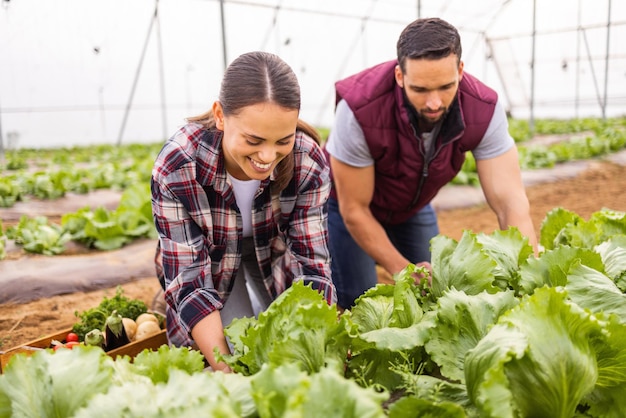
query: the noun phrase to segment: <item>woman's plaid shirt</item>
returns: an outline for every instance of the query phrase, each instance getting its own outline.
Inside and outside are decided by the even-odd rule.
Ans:
[[[159,237],[166,288],[168,338],[173,345],[192,345],[190,330],[202,319],[214,310],[222,308],[232,288],[241,260],[242,223],[233,189],[227,179],[221,147],[222,132],[204,130],[200,124],[188,123],[167,141],[156,159],[152,174],[152,207],[155,224]],[[294,280],[302,280],[321,292],[329,303],[336,303],[336,294],[331,279],[328,243],[326,203],[330,189],[328,164],[319,146],[309,137],[298,130],[293,153],[295,160],[294,175],[289,185],[277,196],[270,192],[274,176],[262,181],[255,197],[252,219],[256,254],[266,287],[273,299],[288,288]]]

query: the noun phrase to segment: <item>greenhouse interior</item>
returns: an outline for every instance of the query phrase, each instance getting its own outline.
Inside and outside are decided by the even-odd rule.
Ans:
[[[626,409],[626,48],[626,2],[611,0],[262,0],[47,1],[0,0],[0,417],[381,417],[520,418],[525,417],[622,418]],[[500,108],[482,97],[461,103],[460,79],[441,116],[429,118],[415,103],[417,91],[400,86],[398,71],[385,94],[402,111],[391,111],[367,95],[377,85],[338,93],[350,76],[396,60],[398,38],[408,24],[426,18],[441,18],[459,31],[464,71],[494,91]],[[219,96],[226,71],[240,56],[269,51],[289,66],[300,92],[298,111],[283,105],[263,107],[259,120],[239,108],[232,112]],[[342,302],[345,273],[334,265],[371,273],[372,282],[349,304]],[[502,115],[497,131],[493,116],[476,129],[485,107]],[[339,100],[364,100],[352,110],[340,112]],[[412,259],[413,248],[421,245],[428,259]],[[414,220],[427,209],[435,224]],[[448,143],[445,136],[459,125],[461,133]],[[433,66],[443,58],[412,59]],[[271,144],[273,163],[260,158]],[[426,149],[432,128],[434,155]],[[227,126],[246,128],[229,136]],[[296,120],[307,122],[315,133],[303,129]],[[242,293],[247,306],[234,309]],[[236,86],[243,96],[256,89]],[[284,167],[294,170],[283,184]],[[281,164],[288,155],[295,164]]]

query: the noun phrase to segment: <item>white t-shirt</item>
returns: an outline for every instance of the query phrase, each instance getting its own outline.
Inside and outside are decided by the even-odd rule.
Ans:
[[[356,167],[365,167],[373,165],[374,161],[369,150],[363,131],[352,111],[343,99],[336,106],[334,125],[330,132],[326,145],[327,151],[335,158],[346,164]],[[508,131],[508,121],[503,107],[498,100],[492,118],[484,136],[477,147],[472,152],[476,160],[492,158],[503,154],[513,147],[515,143]]]
[[[260,180],[239,180],[227,173],[228,178],[233,186],[236,201],[241,214],[243,226],[243,236],[246,237],[252,236],[252,209],[255,195],[260,185]]]

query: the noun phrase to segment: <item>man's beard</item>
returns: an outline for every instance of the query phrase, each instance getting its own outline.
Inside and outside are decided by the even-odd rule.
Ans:
[[[433,124],[436,123],[441,120],[445,117],[448,111],[449,110],[445,107],[441,107],[435,111],[438,112],[442,112],[435,118],[429,117],[426,113],[432,109],[415,110],[419,119],[422,121]]]
[[[418,110],[410,101],[406,93],[405,87],[402,87],[402,89],[405,107],[406,107],[409,113],[410,117],[421,131],[422,130],[429,131],[435,124],[443,120],[447,114],[449,110],[447,107],[442,107],[437,110],[442,111],[439,117],[432,119],[425,115],[424,109]]]

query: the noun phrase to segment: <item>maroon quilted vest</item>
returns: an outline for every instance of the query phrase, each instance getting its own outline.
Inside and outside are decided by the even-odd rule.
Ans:
[[[496,92],[466,72],[458,88],[457,98],[452,104],[435,142],[434,157],[426,167],[419,145],[419,140],[414,133],[404,102],[402,90],[395,81],[394,72],[396,60],[377,65],[340,81],[336,83],[336,102],[344,99],[352,110],[363,131],[371,154],[375,162],[375,190],[371,206],[372,214],[383,224],[398,224],[408,219],[432,200],[440,189],[452,180],[460,170],[465,159],[465,153],[477,147],[487,129],[494,111],[497,98]]]

